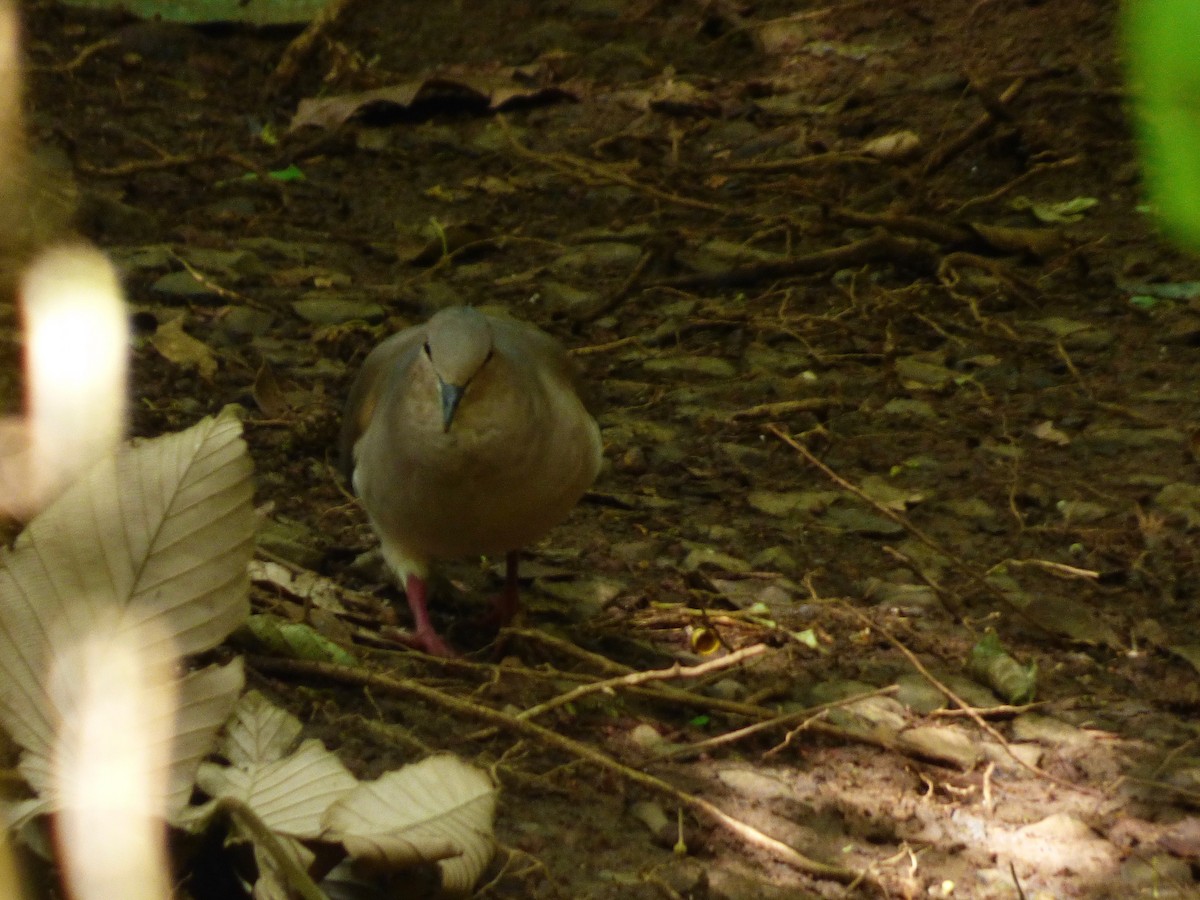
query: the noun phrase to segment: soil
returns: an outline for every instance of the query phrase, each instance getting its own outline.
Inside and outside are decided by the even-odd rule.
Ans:
[[[1159,235],[1145,209],[1120,60],[1115,1],[966,0],[748,4],[634,0],[353,3],[289,73],[276,71],[298,30],[176,26],[37,3],[25,9],[33,177],[122,268],[136,319],[133,433],[159,435],[238,403],[264,509],[262,558],[334,581],[342,612],[311,621],[357,654],[360,669],[458,698],[456,708],[408,693],[252,662],[249,678],[365,777],[445,749],[491,770],[501,787],[497,856],[478,893],[491,898],[1200,897],[1196,732],[1198,459],[1196,262]],[[496,307],[545,328],[573,349],[599,402],[607,465],[572,517],[526,555],[524,622],[496,637],[467,625],[502,578],[495,561],[447,560],[433,617],[466,657],[442,661],[406,651],[394,636],[409,614],[371,552],[376,540],[335,469],[340,406],[362,357],[384,336],[454,302]],[[592,691],[516,726],[514,714],[581,685],[674,665],[711,667]],[[259,584],[256,609],[300,619],[303,603]],[[814,875],[787,848],[841,870]],[[385,103],[353,95],[393,87]],[[766,647],[731,665],[731,651]]]

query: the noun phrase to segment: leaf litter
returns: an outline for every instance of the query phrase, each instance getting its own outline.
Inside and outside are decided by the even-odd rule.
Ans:
[[[211,379],[146,347],[135,354],[137,433],[178,431],[228,402],[263,400],[270,418],[246,423],[261,496],[280,517],[308,524],[303,568],[389,601],[397,596],[355,558],[372,545],[367,528],[329,471],[339,400],[361,354],[383,334],[450,300],[485,300],[549,327],[579,349],[601,394],[610,465],[591,499],[537,553],[571,548],[553,582],[569,600],[535,600],[533,622],[490,644],[466,622],[495,581],[489,566],[449,564],[434,613],[480,655],[442,668],[394,651],[388,603],[326,610],[351,632],[360,672],[397,671],[360,695],[326,686],[329,664],[300,659],[271,676],[269,692],[363,779],[435,750],[456,750],[497,773],[506,795],[496,824],[503,851],[486,880],[493,896],[645,897],[705,891],[711,896],[840,896],[838,877],[770,866],[783,850],[753,832],[871,876],[896,895],[954,887],[963,896],[1185,896],[1195,888],[1186,862],[1195,674],[1190,611],[1196,556],[1188,532],[1192,478],[1193,384],[1186,352],[1158,329],[1197,273],[1137,216],[1136,171],[1113,104],[1123,77],[1111,53],[1112,11],[1089,2],[1008,6],[962,2],[906,16],[861,5],[830,11],[712,6],[557,10],[479,3],[469,19],[433,6],[398,31],[367,6],[345,13],[277,100],[264,100],[247,66],[230,80],[230,60],[268,72],[285,49],[281,35],[208,34],[130,59],[102,49],[81,57],[85,80],[51,68],[35,75],[34,104],[74,139],[89,231],[103,246],[235,249],[262,240],[259,272],[191,262],[210,282],[191,300],[148,290],[170,265],[128,272],[135,299],[190,306],[187,332],[221,360]],[[271,144],[247,120],[269,118],[280,135],[303,99],[425,83],[457,64],[462,77],[536,59],[545,63],[527,99],[493,120],[487,93],[466,104],[399,105],[378,122],[299,130]],[[372,316],[320,325],[297,315],[286,269],[327,266]],[[972,649],[991,628],[1021,672],[1037,671],[1036,707],[1002,701],[966,676]],[[59,35],[37,50],[67,64],[115,26],[80,13],[79,31],[62,33],[35,11],[32,32]],[[913,654],[946,692],[814,712],[816,706],[907,683],[917,669],[884,632]],[[609,682],[681,662],[692,668],[765,640],[771,651],[733,668],[660,683]],[[575,266],[567,236],[594,229],[622,234],[622,265]],[[413,224],[469,222],[486,237],[408,253]],[[639,727],[696,750],[655,764],[655,781],[637,781]],[[118,81],[134,94],[175,83],[182,120],[110,93]],[[305,623],[305,593],[258,589],[255,607]],[[608,685],[546,712],[544,732],[515,717],[580,686]],[[270,339],[224,328],[253,305],[271,311]],[[676,833],[667,847],[630,810],[655,801]],[[695,784],[748,832],[662,787]],[[267,355],[288,403],[275,402],[258,376]],[[304,182],[243,181],[296,163]],[[503,176],[516,192],[456,188]],[[769,617],[743,611],[770,584]],[[574,101],[537,96],[541,85],[572,89]],[[215,156],[195,149],[215,133],[225,144]],[[1162,305],[1128,304],[1131,289]]]

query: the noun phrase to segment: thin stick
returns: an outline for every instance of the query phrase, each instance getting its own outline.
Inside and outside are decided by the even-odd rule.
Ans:
[[[617,663],[601,655],[583,649],[568,641],[562,640],[546,633],[533,629],[506,627],[499,632],[501,637],[510,636],[523,638],[541,643],[557,650],[567,656],[581,660],[610,675],[626,675],[636,670]]]
[[[642,340],[641,336],[629,336],[600,344],[596,344],[572,348],[567,352],[572,356],[585,356],[609,352],[629,345],[636,344]]]
[[[1000,565],[1016,568],[1029,567],[1038,568],[1047,572],[1065,579],[1079,579],[1094,582],[1099,580],[1101,573],[1095,570],[1085,569],[1048,560],[1036,559],[1018,559],[1010,558],[1003,561]]]
[[[864,491],[841,476],[814,456],[809,450],[776,424],[771,423],[764,428],[794,449],[808,462],[820,471],[835,484],[862,500],[883,516],[898,524],[917,540],[952,563],[955,568],[1010,609],[1026,617],[1026,611],[1014,604],[1008,596],[982,573],[975,570],[916,526],[908,519],[871,498]],[[1040,627],[1047,627],[1035,620],[1030,620]]]
[[[320,890],[306,870],[298,864],[293,856],[284,845],[284,838],[268,827],[251,807],[236,797],[227,796],[218,800],[218,807],[227,812],[253,841],[269,854],[285,876],[288,886],[304,900],[325,900],[326,895]]]
[[[982,90],[976,89],[976,94],[985,108],[984,112],[956,137],[934,149],[927,159],[922,174],[928,176],[941,168],[949,161],[994,126],[998,117],[1008,118],[1008,111],[1004,108],[1014,100],[1026,84],[1026,79],[1022,76],[1013,82],[993,101],[986,97]]]
[[[778,716],[777,712],[757,704],[702,695],[663,684],[627,687],[627,692],[658,702],[664,702],[762,721],[772,721]],[[537,640],[563,651],[568,655],[587,661],[606,671],[627,674],[634,670],[549,635],[533,630],[506,628],[501,633]],[[857,732],[819,721],[810,723],[809,730],[827,737],[849,743],[859,743],[891,751],[904,753],[909,751],[890,739],[873,733]],[[505,667],[502,673],[542,679],[563,679],[582,680],[588,676],[567,672],[548,672]],[[432,662],[453,664],[479,670],[493,669],[493,666],[457,660],[429,657]]]
[[[1049,171],[1079,164],[1083,159],[1083,155],[1076,155],[1068,158],[1047,163],[1036,164],[1007,183],[987,194],[966,200],[953,212],[952,216],[960,216],[970,207],[995,201],[1004,195],[1032,178]]]
[[[881,231],[851,243],[779,261],[745,264],[714,273],[704,273],[672,277],[649,283],[648,287],[666,287],[684,290],[703,288],[746,286],[802,275],[863,265],[886,259],[923,272],[936,272],[939,264],[937,247],[931,241],[894,235]]]
[[[709,801],[681,790],[661,779],[625,765],[593,747],[530,721],[455,696],[409,679],[398,679],[361,669],[311,661],[252,656],[247,661],[257,670],[282,674],[324,678],[342,683],[364,687],[369,686],[393,694],[413,696],[461,715],[481,720],[551,746],[656,793],[665,795],[694,813],[714,822],[751,845],[808,874],[845,883],[860,881],[877,885],[870,875],[810,859],[785,843],[730,815]]]
[[[608,314],[614,310],[631,294],[655,256],[653,250],[644,250],[632,270],[620,286],[611,294],[579,317],[580,322],[592,322]]]
[[[765,426],[766,430],[773,434],[801,455],[808,463],[816,468],[836,485],[851,493],[872,507],[879,513],[902,527],[923,544],[948,559],[953,560],[954,556],[946,549],[911,523],[908,519],[874,500],[858,487],[842,477],[814,456],[807,448],[797,441],[777,424],[772,423]],[[975,575],[980,581],[984,580],[982,575]]]
[[[79,68],[94,55],[104,50],[119,46],[120,42],[114,38],[106,38],[82,48],[74,58],[67,62],[34,66],[30,66],[30,71],[39,72],[62,73],[71,73]]]
[[[756,723],[700,741],[671,748],[655,755],[652,761],[657,762],[682,756],[690,756],[741,740],[766,730],[802,722],[800,730],[807,726],[808,721],[833,709],[847,706],[862,700],[878,696],[884,696],[897,693],[899,689],[895,684],[874,690],[854,695],[842,699]]]
[[[497,120],[511,147],[517,155],[587,183],[598,180],[622,185],[643,193],[655,199],[685,207],[725,215],[732,211],[719,205],[668,192],[636,180],[613,167],[563,153],[541,154],[522,145],[502,115]]]
[[[904,655],[921,676],[964,712],[978,727],[992,737],[1017,764],[1031,773],[1064,788],[1092,794],[1090,789],[1060,779],[1020,758],[1012,749],[1007,739],[993,726],[989,723],[968,703],[950,688],[932,674],[921,662],[916,655],[886,629],[871,620],[860,611],[845,603],[846,608],[868,628],[875,630]]]
[[[769,649],[766,644],[756,644],[702,664],[686,667],[682,666],[677,662],[669,668],[637,672],[579,686],[547,701],[522,711],[515,716],[519,719],[530,719],[591,694],[609,691],[621,686],[634,686],[653,681],[661,681],[685,678],[694,678],[737,665],[746,660],[760,655]]]
[[[804,412],[821,412],[838,402],[828,397],[812,397],[800,399],[768,402],[745,408],[734,412],[729,417],[734,421],[758,418],[772,418]]]

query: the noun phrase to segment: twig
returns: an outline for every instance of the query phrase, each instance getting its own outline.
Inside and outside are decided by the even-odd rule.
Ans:
[[[864,227],[877,227],[933,241],[943,245],[958,246],[974,244],[978,242],[978,237],[968,228],[936,220],[913,215],[890,213],[872,213],[841,207],[829,210],[829,216],[838,222]]]
[[[30,70],[36,72],[63,73],[72,73],[94,55],[104,50],[114,47],[119,46],[120,42],[114,38],[106,38],[91,44],[81,49],[73,59],[65,63],[59,63],[31,66]]]
[[[874,500],[858,487],[842,477],[818,459],[806,448],[775,423],[767,425],[765,429],[791,447],[834,483],[869,505],[878,513],[904,528],[908,534],[950,562],[954,568],[1008,608],[1025,617],[1039,627],[1046,628],[1044,624],[1030,617],[1026,611],[1016,604],[995,584],[989,580],[985,574],[977,571],[925,533],[905,517]]]
[[[1200,792],[1176,785],[1169,782],[1131,776],[1126,776],[1124,780],[1132,784],[1139,785],[1170,793],[1175,796],[1186,800],[1194,806],[1200,804]]]
[[[1000,187],[987,194],[972,198],[965,201],[952,213],[956,216],[961,215],[968,209],[974,206],[992,202],[1029,180],[1043,173],[1079,164],[1083,160],[1083,155],[1077,155],[1068,158],[1047,163],[1036,164]]]
[[[776,711],[757,705],[698,694],[664,685],[633,685],[626,689],[628,693],[653,701],[685,706],[713,713],[738,716],[755,720],[767,720],[777,715]],[[477,662],[460,658],[449,658],[426,656],[405,651],[403,657],[410,659],[418,658],[422,661],[477,674],[499,674],[507,677],[518,676],[539,681],[573,681],[591,685],[596,682],[594,677],[583,673],[563,671],[558,669],[541,669]],[[610,662],[606,669],[620,671],[626,668]],[[521,629],[504,628],[503,634],[521,633]],[[594,656],[587,651],[580,650],[578,655],[584,658]],[[635,670],[626,669],[621,678]],[[546,636],[551,644],[559,640]]]
[[[868,698],[895,694],[899,689],[895,684],[878,689],[847,697],[811,708],[779,716],[769,720],[759,722],[697,742],[674,747],[654,755],[652,762],[657,762],[682,756],[690,756],[738,741],[767,730],[790,725],[799,722],[802,730],[805,722],[830,710],[846,706]]]
[[[320,890],[306,870],[298,864],[293,856],[284,845],[282,838],[266,825],[252,808],[236,797],[228,796],[219,799],[218,804],[258,846],[267,852],[285,876],[288,886],[303,900],[326,900],[326,895]]]
[[[1003,704],[995,706],[946,709],[935,709],[928,713],[929,717],[946,718],[953,718],[970,717],[976,715],[994,718],[1015,716],[1045,706],[1047,701],[1039,701],[1026,704],[1018,705]]]
[[[683,289],[737,287],[802,275],[859,265],[886,259],[922,272],[931,273],[937,270],[937,247],[929,241],[892,235],[884,231],[852,243],[777,262],[757,263],[733,267],[722,272],[697,274],[672,278],[650,283],[649,287],[667,287]]]
[[[982,730],[994,739],[1017,764],[1031,773],[1061,787],[1086,793],[1093,793],[1090,789],[1060,779],[1020,758],[1012,749],[1008,741],[968,703],[927,669],[915,654],[885,628],[874,622],[861,612],[848,604],[844,606],[867,627],[876,631],[904,655],[911,665],[936,689],[963,711]]]
[[[398,679],[361,669],[311,661],[252,656],[247,661],[256,669],[272,673],[324,678],[344,684],[375,688],[396,695],[409,695],[439,706],[456,714],[471,717],[536,740],[593,764],[606,771],[656,793],[665,795],[694,813],[714,822],[751,845],[810,875],[845,882],[864,880],[873,886],[877,883],[868,875],[810,859],[785,843],[730,815],[708,800],[685,792],[661,779],[625,765],[593,747],[530,721],[461,698],[410,679]]]
[[[832,405],[836,405],[837,401],[828,397],[816,397],[795,400],[777,401],[760,404],[733,412],[730,418],[735,421],[758,418],[774,418],[798,412],[819,412],[827,409]]]
[[[78,161],[77,165],[80,170],[88,174],[105,177],[116,177],[125,176],[145,171],[153,171],[190,165],[213,158],[212,155],[186,155],[168,154],[155,159],[135,160],[108,167],[93,165],[84,161]]]
[[[1094,399],[1095,393],[1091,388],[1079,370],[1075,365],[1069,353],[1061,340],[1055,342],[1056,351],[1060,359],[1063,361],[1069,372],[1075,379],[1079,388],[1089,400]]]
[[[1017,79],[993,102],[985,98],[984,92],[977,89],[976,93],[985,107],[985,112],[973,122],[957,137],[943,144],[931,152],[923,168],[923,175],[928,176],[941,168],[951,159],[994,126],[997,118],[995,113],[1014,100],[1026,84],[1026,79],[1022,77]],[[1009,117],[1006,109],[1003,117]]]
[[[1094,570],[1084,569],[1048,560],[1036,559],[1017,559],[1009,558],[998,564],[1006,567],[1019,568],[1027,567],[1038,568],[1066,579],[1080,579],[1095,582],[1100,578],[1100,572]]]
[[[542,703],[524,710],[515,716],[520,719],[534,718],[550,710],[575,701],[587,695],[613,690],[618,687],[639,685],[647,682],[685,678],[694,678],[737,665],[746,660],[760,655],[769,649],[766,644],[756,644],[702,664],[684,667],[677,662],[669,668],[637,672],[583,685]]]
[[[583,649],[572,643],[552,636],[536,629],[528,629],[507,627],[500,630],[500,637],[511,636],[539,642],[557,650],[565,655],[584,661],[600,671],[613,675],[624,675],[636,671],[631,668],[614,662],[606,657]]]
[[[844,0],[835,5],[796,13],[785,16],[751,22],[736,11],[736,6],[727,3],[715,5],[712,10],[731,27],[716,38],[715,43],[744,32],[750,32],[750,36],[759,52],[763,52],[762,42],[757,32],[762,29],[780,23],[801,22],[838,14],[852,8],[871,4],[876,0]],[[703,0],[701,4],[705,11],[709,11],[711,5]]]
[[[877,158],[849,151],[840,151],[817,154],[808,156],[761,161],[729,163],[714,166],[715,171],[728,172],[746,172],[769,173],[788,172],[813,168],[825,165],[848,164],[879,165],[881,161]]]
[[[604,343],[572,348],[568,351],[571,356],[587,356],[610,352],[617,349],[637,343],[643,339],[639,336],[629,336]]]
[[[985,810],[991,815],[995,809],[995,804],[992,789],[992,777],[996,767],[995,761],[990,761],[984,771],[982,781],[982,796]]]
[[[816,468],[835,484],[871,506],[874,510],[902,527],[914,537],[930,549],[950,560],[956,559],[949,551],[914,525],[905,517],[876,501],[855,485],[842,477],[814,456],[810,450],[797,441],[777,424],[772,423],[765,426],[766,430],[774,435],[801,455],[808,463]],[[984,581],[984,575],[974,575],[980,582]]]
[[[918,562],[909,555],[892,546],[886,545],[881,547],[882,552],[896,559],[917,575],[937,596],[945,610],[956,620],[962,620],[962,604],[957,596],[947,590],[934,578],[928,574]]]
[[[1004,261],[964,251],[956,251],[946,255],[939,264],[936,275],[939,281],[948,287],[952,287],[958,281],[957,269],[969,267],[982,270],[1004,282],[1024,299],[1031,302],[1041,295],[1036,286],[1018,275]],[[1006,328],[1006,335],[1018,341],[1016,333]]]
[[[655,255],[652,250],[644,250],[631,272],[616,290],[593,307],[577,317],[579,321],[590,323],[606,315],[618,307],[627,298],[639,281]]]
[[[771,721],[778,715],[777,711],[749,702],[742,702],[703,695],[662,684],[628,686],[625,692],[650,701],[701,710],[710,713],[737,716],[757,721]],[[574,681],[592,683],[592,677],[582,673],[503,666],[457,658],[432,657],[405,651],[403,657],[475,674],[499,672],[505,676],[517,676],[544,681]],[[623,675],[635,671],[549,635],[533,630],[504,628],[502,634],[527,637],[561,649],[568,655],[586,662],[607,672]],[[808,730],[828,738],[849,743],[858,743],[896,752],[907,752],[904,748],[884,736],[847,730],[824,722],[813,722]],[[489,733],[488,729],[483,729],[471,736],[477,740]]]
[[[623,185],[659,200],[681,206],[724,215],[730,214],[731,210],[719,205],[671,193],[637,181],[612,167],[563,153],[543,154],[527,148],[519,142],[502,115],[496,118],[515,153],[523,158],[542,164],[563,174],[581,180],[599,180]]]
[[[546,868],[543,862],[520,848],[498,843],[497,850],[504,854],[504,861],[498,871],[485,883],[477,887],[472,896],[478,898],[484,898],[490,896],[493,889],[499,886],[507,876],[515,881],[520,881],[529,877],[536,873],[545,873]],[[524,861],[524,868],[513,870],[518,860]]]
[[[1200,739],[1196,738],[1192,738],[1184,742],[1179,746],[1168,752],[1159,762],[1150,774],[1151,779],[1158,779],[1179,756],[1190,751],[1196,746]]]
[[[226,288],[212,280],[203,272],[191,264],[178,253],[172,250],[170,254],[197,283],[224,299],[262,308],[267,308],[247,297],[231,289]]]

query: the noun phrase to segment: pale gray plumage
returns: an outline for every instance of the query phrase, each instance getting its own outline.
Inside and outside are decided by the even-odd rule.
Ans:
[[[384,557],[404,584],[415,619],[416,643],[433,653],[452,652],[429,623],[425,605],[426,578],[431,559],[509,553],[509,575],[503,612],[516,611],[516,550],[535,541],[564,519],[596,477],[601,462],[599,429],[578,395],[571,361],[557,341],[530,324],[488,315],[464,306],[437,312],[426,324],[407,329],[385,340],[368,356],[351,389],[340,439],[342,463],[381,541]]]

